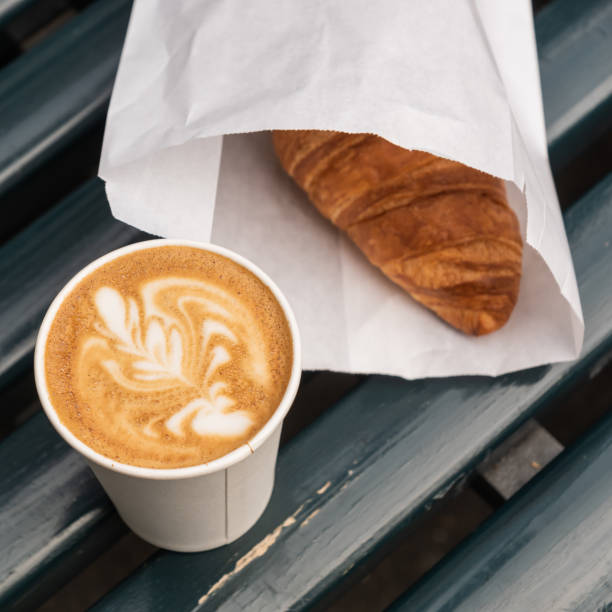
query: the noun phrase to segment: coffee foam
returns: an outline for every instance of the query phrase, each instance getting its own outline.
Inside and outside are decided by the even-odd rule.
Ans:
[[[135,251],[105,264],[81,281],[62,303],[51,326],[45,353],[45,370],[51,401],[61,421],[83,442],[101,454],[121,462],[147,467],[167,468],[195,465],[220,457],[248,441],[260,429],[278,406],[288,383],[292,361],[292,345],[289,327],[283,312],[270,290],[251,272],[223,256],[190,247],[166,246]]]

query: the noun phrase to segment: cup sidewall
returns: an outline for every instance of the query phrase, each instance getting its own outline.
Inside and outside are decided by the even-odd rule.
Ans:
[[[140,537],[150,543],[165,549],[181,552],[197,552],[211,549],[233,542],[250,529],[262,515],[270,499],[273,489],[275,468],[282,425],[256,450],[247,458],[223,470],[195,477],[172,480],[154,480],[135,477],[117,472],[89,461],[89,465],[125,523]]]

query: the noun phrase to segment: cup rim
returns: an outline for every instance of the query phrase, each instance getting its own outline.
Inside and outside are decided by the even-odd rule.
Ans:
[[[223,470],[245,459],[256,451],[281,424],[292,404],[298,388],[301,375],[301,342],[296,320],[288,301],[271,278],[256,265],[244,257],[224,247],[210,243],[178,239],[161,238],[136,242],[109,252],[91,262],[74,275],[64,286],[52,301],[42,321],[37,337],[34,354],[34,373],[37,390],[43,409],[53,426],[66,442],[86,458],[96,464],[118,473],[153,480],[171,480],[195,477]],[[269,288],[280,305],[289,325],[293,344],[293,359],[290,377],[284,394],[275,411],[261,429],[249,440],[231,452],[209,462],[192,466],[175,468],[152,468],[133,465],[116,461],[92,449],[83,442],[62,423],[53,407],[47,388],[44,363],[46,342],[51,325],[63,301],[81,280],[106,263],[131,252],[163,246],[183,246],[197,248],[227,257],[250,271]]]

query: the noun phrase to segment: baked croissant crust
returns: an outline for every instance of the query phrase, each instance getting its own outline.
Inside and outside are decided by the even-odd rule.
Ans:
[[[407,150],[374,135],[311,130],[290,130],[273,132],[274,145],[281,164],[322,214],[347,233],[369,260],[418,301],[454,327],[468,334],[481,335],[495,331],[506,323],[517,301],[522,267],[522,244],[517,218],[508,205],[503,181],[462,164],[419,151]]]

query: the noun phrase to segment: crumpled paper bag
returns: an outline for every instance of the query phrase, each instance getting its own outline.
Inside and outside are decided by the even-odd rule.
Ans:
[[[431,0],[426,3],[363,0],[314,2],[201,0],[136,0],[110,105],[100,168],[115,217],[157,235],[209,241],[226,246],[254,261],[276,281],[293,306],[302,335],[305,368],[398,375],[407,378],[469,374],[496,374],[578,357],[582,345],[583,323],[575,276],[548,162],[531,6],[528,0],[505,2]],[[405,148],[419,149],[459,161],[506,180],[509,201],[519,218],[525,240],[524,265],[519,301],[510,320],[502,329],[485,337],[467,337],[439,320],[371,266],[353,244],[320,215],[277,164],[267,129],[323,129],[375,133]]]

